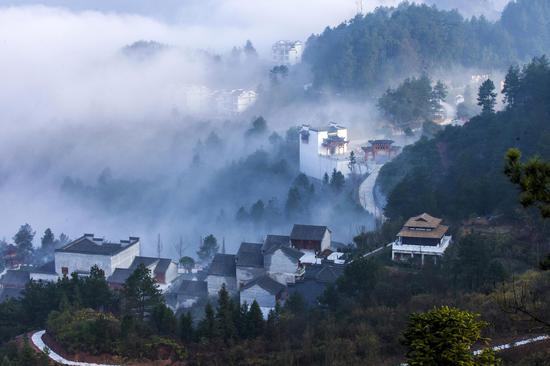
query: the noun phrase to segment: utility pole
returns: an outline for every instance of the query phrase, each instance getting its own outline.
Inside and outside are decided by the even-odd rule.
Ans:
[[[223,237],[222,240],[222,249],[221,253],[224,254],[226,254],[225,239],[225,237]]]
[[[157,257],[160,258],[162,253],[162,244],[161,240],[160,233],[158,234],[157,249]]]
[[[357,14],[363,14],[363,0],[356,0],[357,10]]]

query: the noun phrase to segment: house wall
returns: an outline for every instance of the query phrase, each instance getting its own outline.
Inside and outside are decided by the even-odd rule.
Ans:
[[[328,137],[328,131],[316,131],[309,129],[309,141],[305,142],[300,135],[300,172],[317,179],[322,180],[326,172],[330,177],[334,169],[341,172],[347,176],[350,172],[348,165],[347,148],[347,143],[343,150],[343,155],[340,155],[338,159],[327,155],[326,149],[322,147],[323,140]],[[347,129],[339,129],[337,135],[347,140]]]
[[[251,287],[241,291],[240,294],[240,303],[244,305],[245,301],[248,305],[252,304],[254,300],[258,303],[260,307],[267,308],[274,308],[276,304],[276,297],[258,285],[255,285]]]
[[[236,273],[237,288],[239,289],[245,283],[264,274],[265,272],[265,268],[260,267],[251,267],[237,266]]]
[[[166,272],[164,280],[166,284],[170,283],[175,280],[178,275],[178,269],[176,264],[172,262],[169,266]]]
[[[228,291],[232,295],[237,294],[237,288],[236,277],[220,276],[212,275],[208,275],[206,279],[207,283],[208,293],[209,296],[217,296],[219,291],[225,282],[227,292]]]
[[[323,251],[331,248],[331,244],[332,240],[331,236],[331,232],[327,229],[325,232],[325,233],[321,242],[321,252],[323,252]]]
[[[52,282],[56,282],[59,278],[60,277],[56,274],[33,273],[31,271],[30,275],[30,279],[35,281]]]
[[[96,265],[105,272],[105,276],[109,277],[112,273],[114,269],[111,264],[111,258],[108,256],[61,252],[55,252],[55,271],[61,276],[63,275],[62,268],[65,267],[68,269],[68,275],[76,271],[80,271],[89,272],[92,266]]]
[[[117,268],[129,268],[136,256],[140,255],[140,241],[128,247],[124,250],[111,258],[111,267],[113,271]],[[106,275],[107,277],[107,272]]]
[[[289,257],[285,254],[279,249],[273,253],[265,256],[264,259],[264,265],[269,275],[278,282],[282,284],[293,283],[295,282],[295,278],[298,267],[298,262],[293,259]]]

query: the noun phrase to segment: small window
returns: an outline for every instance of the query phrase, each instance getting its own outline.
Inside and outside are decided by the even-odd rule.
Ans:
[[[68,275],[68,267],[62,267],[62,274],[66,276]]]

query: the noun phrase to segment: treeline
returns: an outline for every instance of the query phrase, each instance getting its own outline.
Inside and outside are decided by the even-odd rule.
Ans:
[[[473,118],[463,127],[448,127],[431,140],[423,139],[411,146],[405,148],[402,154],[381,169],[377,184],[388,197],[385,213],[391,219],[411,217],[423,211],[452,220],[462,220],[477,216],[503,214],[507,217],[516,217],[518,205],[516,197],[516,190],[503,174],[505,153],[510,147],[520,148],[528,156],[550,157],[550,126],[548,122],[550,111],[550,67],[546,57],[539,57],[522,68],[512,67],[507,74],[504,89],[506,108],[503,112],[494,113],[495,96],[488,81],[482,89],[479,100],[485,112]]]
[[[511,3],[504,9],[500,21],[493,23],[482,17],[465,19],[456,11],[442,11],[433,6],[411,4],[406,2],[395,8],[381,7],[364,16],[358,15],[353,19],[334,28],[326,28],[323,33],[309,37],[303,58],[311,67],[316,87],[329,87],[344,91],[359,91],[374,87],[390,79],[407,77],[412,74],[430,71],[436,68],[457,65],[468,67],[504,68],[514,62],[521,61],[550,51],[550,6],[546,0],[520,0]]]

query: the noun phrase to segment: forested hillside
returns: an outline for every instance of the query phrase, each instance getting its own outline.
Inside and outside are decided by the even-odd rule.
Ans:
[[[550,3],[546,0],[519,0],[510,4],[504,11],[500,21],[493,23],[482,17],[465,19],[456,11],[442,11],[434,7],[404,3],[396,8],[382,7],[364,16],[359,16],[334,28],[326,28],[322,34],[309,37],[304,59],[311,67],[314,78],[314,84],[318,87],[330,87],[342,91],[359,91],[371,88],[391,78],[404,78],[414,73],[425,72],[436,68],[456,65],[479,68],[505,68],[514,62],[526,60],[550,50]]]
[[[539,155],[544,158],[550,158],[550,68],[547,58],[536,58],[522,69],[511,68],[507,76],[505,91],[507,109],[498,113],[486,113],[474,118],[463,127],[448,127],[431,140],[424,139],[404,149],[401,155],[382,169],[377,183],[383,192],[389,196],[385,214],[390,218],[407,217],[425,211],[451,219],[464,219],[474,215],[511,214],[518,207],[516,190],[503,174],[505,153],[511,147],[520,148],[525,156]]]

